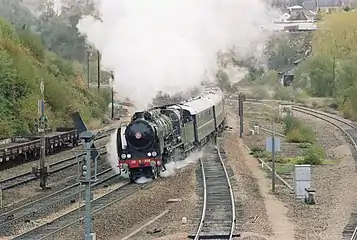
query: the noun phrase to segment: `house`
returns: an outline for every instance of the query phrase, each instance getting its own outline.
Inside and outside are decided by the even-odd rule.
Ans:
[[[295,72],[295,68],[291,68],[293,69],[290,69],[284,72],[279,72],[278,74],[280,78],[280,83],[285,87],[292,85],[295,75],[294,70]]]
[[[295,70],[297,69],[297,65],[305,59],[299,59],[293,62],[294,67],[290,68],[283,72],[279,72],[278,75],[280,78],[280,83],[285,87],[292,85],[293,82],[295,77]]]

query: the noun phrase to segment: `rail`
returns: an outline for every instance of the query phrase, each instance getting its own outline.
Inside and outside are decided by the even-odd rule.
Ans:
[[[82,213],[81,213],[85,205],[84,204],[66,213],[51,220],[51,224],[44,223],[14,237],[13,240],[28,239],[34,239],[38,240],[49,239],[53,239],[53,235],[66,229],[83,220]],[[128,182],[123,185],[112,190],[91,201],[92,205],[92,214],[95,215],[104,209],[115,203],[123,200],[151,183],[148,183],[139,185]]]
[[[2,214],[0,214],[0,232],[5,231],[7,227],[23,219],[28,218],[34,219],[50,208],[57,207],[62,204],[67,204],[78,197],[85,190],[81,189],[78,191],[73,190],[81,185],[78,181],[77,183],[73,184],[72,185],[45,196],[16,208]],[[97,188],[103,184],[111,180],[117,176],[117,174],[112,174],[112,169],[110,168],[98,173],[98,176],[102,176],[106,174],[110,175],[96,182],[92,186],[93,188]]]
[[[197,230],[196,236],[195,236],[194,240],[199,240],[199,233],[200,233],[203,226],[203,225],[205,218],[206,211],[207,197],[207,191],[206,180],[205,173],[203,165],[202,158],[200,158],[200,164],[202,169],[203,187],[203,206],[201,218],[199,226]]]
[[[2,191],[8,190],[13,188],[24,184],[38,179],[38,176],[34,175],[35,174],[31,171],[15,176],[0,181],[0,189],[2,189]],[[78,157],[82,156],[86,153],[84,153],[77,156],[75,156],[63,159],[57,162],[50,164],[49,167],[50,168],[49,173],[50,174],[56,173],[73,166],[77,164],[77,161],[58,168],[50,169],[55,166],[68,162],[77,158]],[[106,149],[105,151],[101,152],[99,152],[101,156],[107,153]],[[103,146],[98,149],[100,150],[105,148],[105,146]]]
[[[215,239],[224,237],[224,239],[233,239],[236,219],[235,210],[235,203],[233,191],[227,171],[218,146],[215,146],[215,151],[217,151],[216,157],[207,157],[203,162],[202,157],[200,160],[203,184],[203,204],[200,222],[194,236],[194,240],[198,240],[202,238],[208,238]],[[213,216],[218,213],[225,218],[218,221]],[[224,207],[230,202],[230,210]],[[207,211],[208,204],[210,208],[209,215]],[[218,157],[219,163],[216,162]],[[216,204],[218,200],[220,204]],[[213,225],[213,229],[209,228]],[[207,166],[205,171],[205,165]]]

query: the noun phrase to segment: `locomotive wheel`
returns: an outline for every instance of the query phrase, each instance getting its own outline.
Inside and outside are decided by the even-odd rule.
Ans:
[[[129,173],[129,179],[131,183],[135,182],[135,178],[133,177],[131,173]]]

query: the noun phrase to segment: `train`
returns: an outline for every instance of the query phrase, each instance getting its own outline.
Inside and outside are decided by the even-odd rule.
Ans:
[[[37,134],[32,134],[34,135],[30,135],[1,140],[0,143],[0,170],[12,167],[23,163],[27,161],[31,161],[36,160],[40,158],[40,152],[42,144],[41,141],[41,136]],[[79,135],[77,129],[69,128],[59,128],[54,132],[50,131],[45,133],[46,151],[46,156],[50,155],[62,150],[77,146],[79,142]]]
[[[116,139],[118,163],[119,173],[123,172],[128,173],[130,181],[132,182],[141,177],[155,179],[161,176],[159,175],[166,170],[165,165],[173,160],[177,161],[185,157],[190,152],[206,144],[212,138],[221,132],[224,128],[226,116],[224,105],[224,93],[218,88],[210,88],[197,97],[177,104],[166,105],[149,109],[144,111],[138,111],[134,113],[129,124],[125,126],[118,127]]]

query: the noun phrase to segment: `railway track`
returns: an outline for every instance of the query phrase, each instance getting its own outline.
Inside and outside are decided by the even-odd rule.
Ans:
[[[57,209],[61,209],[65,206],[78,201],[84,190],[80,188],[80,183],[76,183],[72,185],[48,195],[24,205],[11,210],[0,215],[0,235],[5,235],[6,232],[17,223],[22,222],[29,222],[37,219],[41,217],[42,215],[47,214],[50,209],[55,212]],[[113,173],[112,169],[107,169],[97,174],[103,179],[99,180],[92,185],[93,189],[97,189],[105,185],[117,176],[117,175]]]
[[[331,124],[341,130],[348,139],[353,147],[352,153],[355,160],[357,156],[357,128],[352,122],[330,114],[308,108],[297,106],[292,106],[292,110],[299,112],[318,118],[327,122]],[[343,231],[343,240],[357,240],[357,213],[352,213],[349,222],[346,226]]]
[[[29,171],[29,172],[12,177],[5,179],[0,181],[0,188],[4,191],[24,184],[39,179],[39,176],[37,176],[31,171]],[[75,156],[63,159],[57,162],[53,163],[49,165],[49,170],[48,174],[50,175],[71,167],[77,164],[78,163],[76,159],[78,157],[84,156],[85,153],[83,153],[77,156]],[[105,150],[101,152],[100,153],[99,151],[100,155],[106,154],[108,152]],[[103,146],[98,149],[99,150],[105,149],[105,146]],[[72,161],[74,162],[69,162]]]
[[[234,197],[229,177],[222,158],[220,150],[216,147],[214,150],[215,154],[200,160],[202,174],[203,196],[203,203],[201,217],[197,230],[194,234],[188,236],[196,240],[203,239],[232,239],[233,237],[237,237],[240,235],[234,235],[235,224],[236,220],[236,213]],[[212,146],[208,146],[208,148],[213,148]]]
[[[53,235],[77,223],[82,220],[84,205],[82,205],[60,216],[53,218],[50,223],[45,223],[35,227],[19,235],[14,237],[13,240],[30,240],[37,239],[35,240],[52,239]],[[92,214],[94,215],[98,213],[112,204],[120,201],[131,195],[150,183],[140,185],[134,184],[128,182],[123,185],[114,189],[91,201],[92,205]]]

